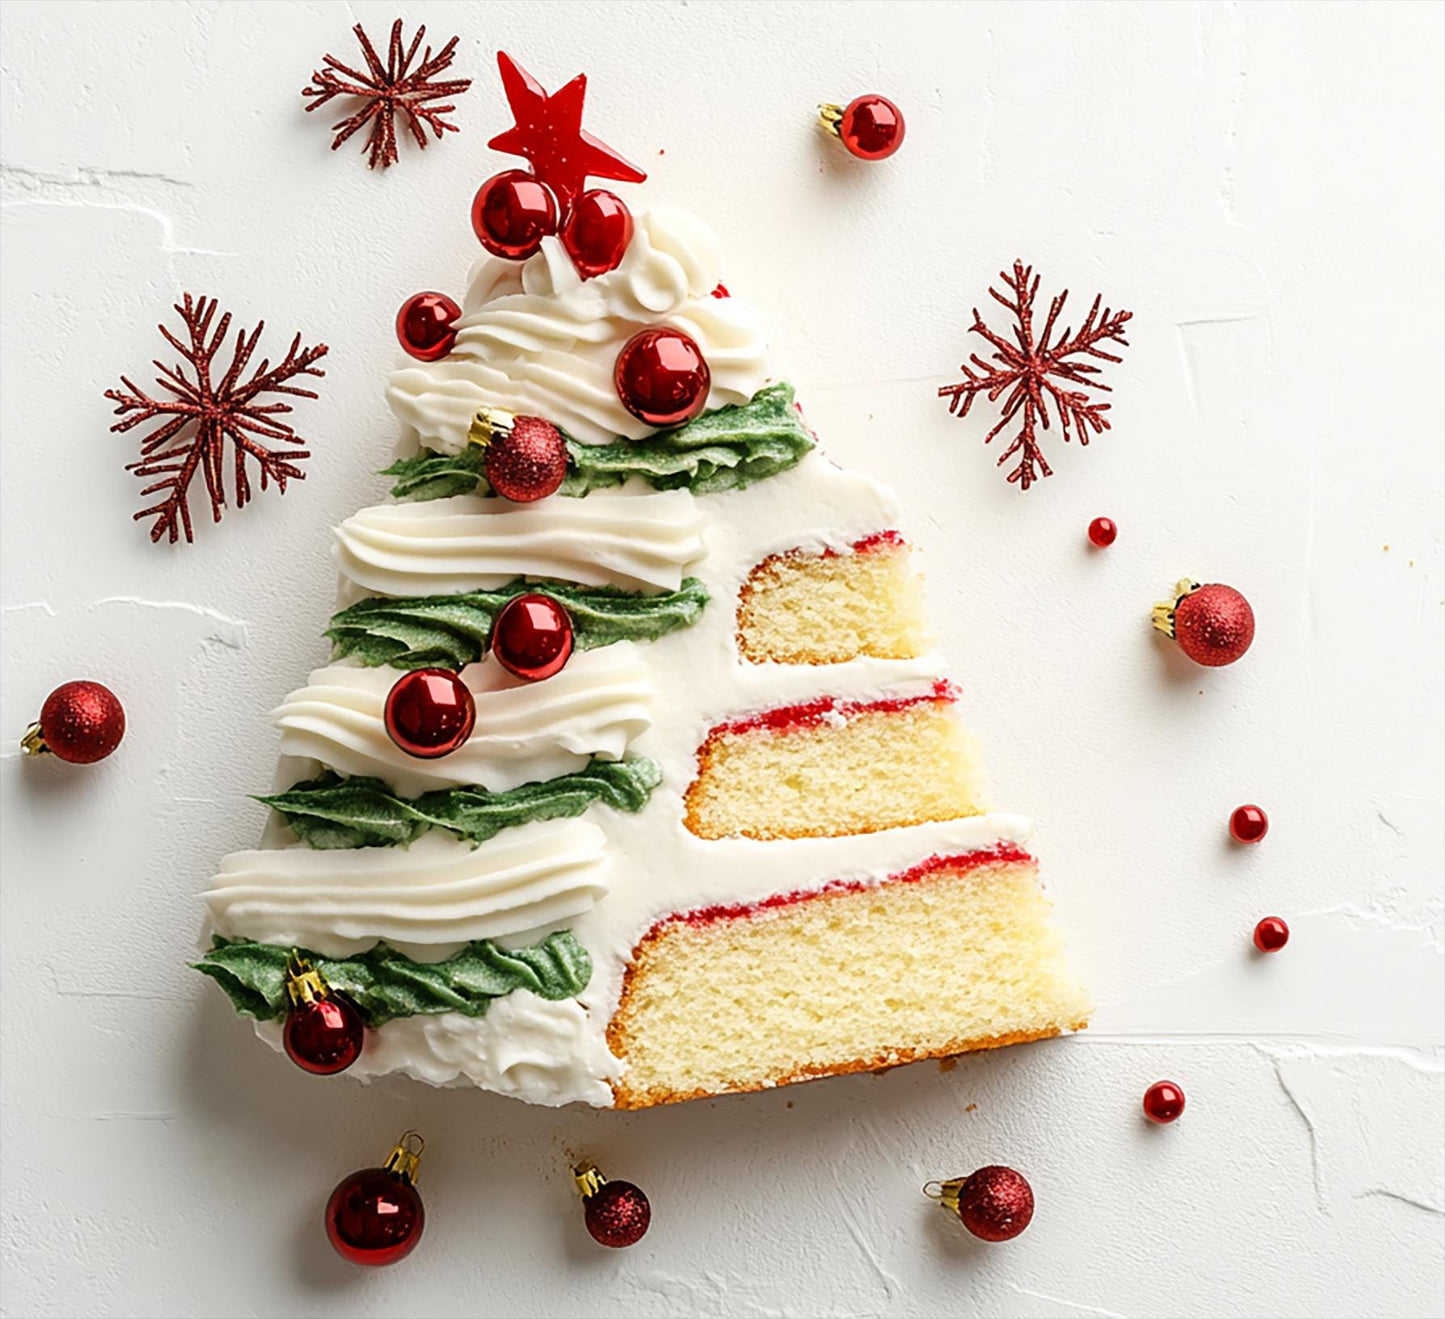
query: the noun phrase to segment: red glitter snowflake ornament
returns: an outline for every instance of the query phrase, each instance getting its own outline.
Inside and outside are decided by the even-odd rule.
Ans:
[[[392,26],[386,66],[382,64],[361,23],[352,28],[365,55],[368,72],[356,71],[329,54],[324,56],[325,69],[313,71],[312,81],[300,94],[309,101],[305,108],[308,113],[340,96],[358,97],[365,103],[353,114],[334,125],[333,151],[369,123],[369,169],[397,162],[396,118],[399,111],[420,149],[428,146],[427,129],[439,140],[445,132],[460,131],[444,117],[455,110],[455,104],[434,105],[428,103],[466,93],[472,80],[434,81],[450,65],[459,39],[454,36],[434,57],[428,45],[414,70],[411,66],[426,30],[419,26],[409,46],[402,52],[402,19],[397,19]]]
[[[1099,346],[1107,341],[1127,346],[1123,330],[1133,313],[1102,308],[1099,295],[1077,334],[1066,328],[1052,343],[1054,328],[1068,295],[1067,289],[1052,300],[1041,335],[1035,336],[1032,312],[1040,281],[1031,267],[1015,261],[1012,274],[999,272],[1011,298],[990,287],[990,295],[1016,318],[1012,341],[988,328],[976,307],[972,329],[995,347],[991,362],[973,354],[960,368],[967,378],[963,382],[938,389],[939,397],[948,397],[950,414],[966,416],[977,396],[985,392],[991,404],[1004,397],[1001,418],[984,439],[987,444],[1022,413],[1022,426],[998,461],[1000,467],[1018,452],[1019,462],[1006,478],[1026,492],[1035,479],[1053,474],[1039,446],[1038,428],[1051,429],[1050,403],[1058,415],[1063,440],[1069,441],[1072,427],[1085,447],[1091,436],[1109,428],[1108,403],[1092,402],[1086,390],[1109,391],[1111,387],[1096,378],[1101,368],[1078,358],[1095,358],[1116,364],[1123,359]]]
[[[183,529],[187,543],[194,539],[187,492],[198,470],[203,473],[216,523],[225,504],[224,469],[227,439],[232,445],[234,500],[239,510],[253,497],[245,459],[249,457],[259,466],[262,491],[272,479],[283,494],[288,479],[305,479],[296,462],[311,456],[308,449],[265,446],[262,440],[293,444],[300,438],[280,417],[293,409],[286,401],[258,402],[266,393],[316,399],[316,392],[288,382],[296,378],[325,376],[313,364],[329,351],[325,344],[303,349],[299,332],[281,362],[273,369],[266,358],[247,376],[247,369],[264,328],[264,320],[249,334],[238,331],[232,363],[219,380],[213,379],[212,364],[229,331],[232,316],[226,312],[212,331],[217,300],[185,295],[175,309],[185,323],[189,342],[182,342],[162,324],[159,332],[191,367],[189,379],[185,367],[154,361],[161,390],[175,397],[155,399],[121,376],[122,389],[107,390],[104,396],[116,403],[115,414],[125,419],[112,425],[111,432],[124,432],[151,421],[159,423],[141,442],[142,459],[127,466],[142,479],[160,478],[142,489],[143,496],[165,492],[161,501],[134,514],[134,520],[155,516],[150,533],[153,543],[166,534],[173,544]]]

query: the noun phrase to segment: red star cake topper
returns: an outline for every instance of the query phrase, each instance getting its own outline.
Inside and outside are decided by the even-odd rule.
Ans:
[[[505,52],[498,52],[498,62],[507,99],[515,120],[514,126],[491,140],[488,146],[500,152],[526,157],[537,177],[555,193],[564,210],[584,190],[588,176],[634,183],[645,182],[646,175],[597,138],[580,128],[586,88],[586,74],[579,74],[552,95]]]

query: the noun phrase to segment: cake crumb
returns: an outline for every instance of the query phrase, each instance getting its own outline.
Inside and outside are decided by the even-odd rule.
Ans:
[[[957,1065],[957,1057],[945,1057],[938,1060],[938,1065],[940,1073],[948,1073],[955,1069]]]
[[[964,1110],[967,1114],[975,1111],[977,1107],[976,1103],[970,1103]]]

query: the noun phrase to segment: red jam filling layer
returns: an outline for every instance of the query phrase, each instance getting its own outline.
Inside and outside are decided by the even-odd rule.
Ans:
[[[889,713],[932,702],[953,703],[962,694],[954,684],[946,680],[937,680],[930,692],[918,695],[894,697],[873,701],[848,701],[833,697],[822,697],[809,702],[767,710],[713,727],[708,734],[709,738],[724,734],[763,730],[775,732],[819,726],[832,715],[846,719],[862,713]]]

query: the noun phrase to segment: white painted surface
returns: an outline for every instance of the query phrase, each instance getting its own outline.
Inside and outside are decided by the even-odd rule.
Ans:
[[[1442,319],[1442,12],[1439,6],[460,5],[12,4],[4,7],[4,744],[60,680],[90,674],[115,686],[131,717],[122,751],[90,772],[4,755],[4,1313],[26,1315],[1429,1315],[1445,1309],[1442,1254]],[[1088,1035],[1065,1042],[639,1115],[535,1110],[481,1094],[316,1082],[256,1045],[216,992],[187,970],[203,882],[222,852],[254,842],[276,746],[263,714],[323,656],[330,524],[376,497],[396,432],[381,399],[395,305],[418,287],[459,288],[474,251],[465,214],[505,117],[490,52],[509,48],[549,86],[588,70],[588,126],[652,172],[636,195],[696,208],[731,244],[729,283],[764,307],[775,347],[833,454],[898,484],[929,559],[932,596],[1004,806],[1032,812],[1075,955],[1102,1005]],[[295,414],[314,451],[307,482],[200,531],[194,547],[153,547],[134,524],[133,439],[109,436],[104,389],[158,353],[154,324],[183,289],[218,295],[245,325],[265,316],[271,353],[297,328],[332,345],[322,397]],[[994,271],[1019,254],[1083,308],[1096,289],[1136,312],[1109,433],[1084,452],[1049,449],[1056,476],[1020,497],[979,444],[986,420],[953,421],[932,394],[973,346],[965,329]],[[326,49],[350,60],[353,13],[381,40],[396,9],[461,42],[461,133],[377,176],[302,110],[298,91]],[[323,1197],[342,1172],[378,1159],[408,1123],[428,1135],[426,1240],[405,1266],[363,1275],[333,1258],[318,1229]],[[1236,583],[1256,605],[1260,637],[1244,663],[1217,673],[1192,668],[1147,632],[1147,606],[1184,572]],[[1008,1246],[976,1244],[917,1194],[920,1182],[998,1160],[1025,1170],[1039,1197],[1034,1226]],[[578,1151],[650,1190],[657,1225],[638,1249],[606,1254],[585,1238],[565,1170]],[[891,163],[857,166],[818,140],[812,104],[870,89],[893,95],[908,112],[908,143]],[[1138,1098],[1161,1075],[1183,1084],[1190,1108],[1172,1129],[1146,1128]],[[1249,799],[1268,808],[1272,834],[1248,852],[1224,840],[1228,810]],[[1267,961],[1248,951],[1253,921],[1272,911],[1292,922],[1291,946]],[[1122,528],[1107,554],[1085,549],[1084,526],[1102,512]]]

